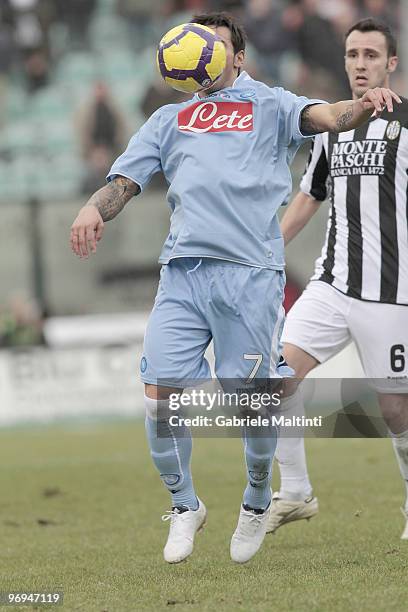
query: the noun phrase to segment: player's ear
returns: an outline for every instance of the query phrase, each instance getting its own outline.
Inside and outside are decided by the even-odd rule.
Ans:
[[[244,50],[242,50],[235,54],[234,59],[234,68],[241,68],[244,62],[244,58],[245,54]]]
[[[396,70],[398,63],[398,57],[396,56],[392,56],[388,58],[387,72],[392,73]]]

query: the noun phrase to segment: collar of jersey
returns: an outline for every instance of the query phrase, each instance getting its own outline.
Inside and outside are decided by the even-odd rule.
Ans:
[[[229,92],[232,90],[243,90],[248,88],[253,80],[246,71],[242,71],[230,87],[223,88],[209,95],[210,96],[200,97],[197,92],[192,99],[194,101],[204,101],[216,97],[218,95],[222,97],[222,93]]]

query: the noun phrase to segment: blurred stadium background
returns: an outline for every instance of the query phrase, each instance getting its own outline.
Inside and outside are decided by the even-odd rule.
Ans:
[[[181,98],[160,81],[155,65],[155,44],[170,27],[188,20],[193,13],[214,10],[230,10],[245,24],[249,39],[246,66],[251,75],[304,94],[329,100],[350,97],[343,66],[343,32],[361,16],[379,16],[392,25],[402,44],[405,38],[400,25],[408,22],[407,3],[388,0],[115,0],[0,0],[0,187],[0,424],[84,413],[134,413],[140,387],[136,377],[145,321],[154,297],[158,278],[157,257],[169,224],[163,181],[158,176],[141,199],[136,198],[114,222],[108,224],[97,255],[86,262],[77,260],[69,250],[68,231],[78,209],[97,188],[101,187],[110,164],[126,144],[129,137],[158,106]],[[305,285],[323,240],[328,208],[323,204],[319,215],[287,251],[287,308]],[[406,94],[406,49],[401,48],[402,64],[392,84],[398,93]],[[299,151],[292,169],[295,190],[306,160],[306,149]],[[345,375],[358,375],[360,369],[352,349],[343,360]]]

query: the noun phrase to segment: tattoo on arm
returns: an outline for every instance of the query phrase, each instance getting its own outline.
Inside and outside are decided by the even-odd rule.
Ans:
[[[336,127],[338,132],[345,131],[353,117],[353,106],[354,105],[350,104],[345,111],[339,114],[336,119]]]
[[[102,217],[103,221],[107,221],[113,219],[124,207],[129,200],[140,192],[140,186],[127,178],[119,176],[95,193],[88,202],[88,205],[92,205],[96,207]]]
[[[321,130],[313,120],[310,115],[311,108],[315,105],[311,104],[313,105],[306,106],[303,110],[301,114],[300,129],[303,135],[307,136],[308,135],[314,135],[321,132]]]

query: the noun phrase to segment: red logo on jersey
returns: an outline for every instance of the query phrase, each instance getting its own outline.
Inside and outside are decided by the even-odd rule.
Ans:
[[[197,133],[233,131],[253,131],[253,107],[252,102],[222,102],[206,101],[204,102],[198,102],[184,109],[178,113],[178,126],[179,130]]]

